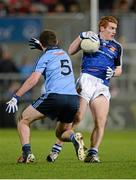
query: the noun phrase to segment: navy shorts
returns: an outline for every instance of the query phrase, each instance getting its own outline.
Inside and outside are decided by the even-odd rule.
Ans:
[[[77,111],[79,107],[79,99],[78,95],[70,95],[60,94],[52,93],[47,96],[43,95],[37,99],[37,100],[32,103],[32,106],[38,111],[48,117],[52,119],[52,120],[57,119],[57,121],[63,122],[66,123],[70,123],[72,122]]]

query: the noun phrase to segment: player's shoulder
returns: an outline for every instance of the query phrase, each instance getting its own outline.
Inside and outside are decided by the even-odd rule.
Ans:
[[[44,63],[44,62],[49,60],[51,57],[52,56],[45,51],[43,51],[38,57],[36,62],[38,63],[36,64],[40,63]]]
[[[112,42],[112,43],[116,45],[117,47],[122,49],[122,47],[121,42],[120,44],[117,40],[113,39]]]

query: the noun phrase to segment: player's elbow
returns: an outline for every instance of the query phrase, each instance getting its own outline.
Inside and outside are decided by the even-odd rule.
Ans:
[[[122,73],[122,68],[119,73],[120,76]]]
[[[41,74],[42,73],[37,72],[33,72],[35,73],[32,73],[29,80],[34,87],[38,82],[40,78]]]
[[[69,47],[68,51],[69,55],[73,55],[77,53],[80,49],[80,47],[75,48],[73,47]]]
[[[32,79],[31,80],[31,85],[34,86],[38,83],[38,79],[34,78]]]
[[[68,49],[68,53],[71,55],[73,55],[77,53],[80,49],[80,43],[81,41],[79,37],[77,37],[70,45]]]

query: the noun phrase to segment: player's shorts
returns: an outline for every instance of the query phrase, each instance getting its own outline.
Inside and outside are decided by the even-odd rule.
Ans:
[[[103,80],[101,79],[86,73],[82,73],[77,81],[77,90],[79,94],[79,96],[80,96],[87,100],[88,104],[91,100],[92,101],[97,97],[101,95],[105,96],[108,101],[110,100],[111,96],[109,91],[109,87],[103,84]]]
[[[79,96],[77,95],[68,95],[52,93],[47,96],[46,95],[46,94],[41,96],[35,101],[32,104],[33,107],[38,111],[43,114],[47,117],[51,118],[52,120],[57,119],[55,120],[60,121],[66,123],[71,123],[73,120],[76,113],[79,108]]]

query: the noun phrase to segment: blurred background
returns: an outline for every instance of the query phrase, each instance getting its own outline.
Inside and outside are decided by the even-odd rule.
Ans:
[[[97,32],[97,23],[100,17],[106,15],[115,15],[119,21],[118,31],[116,38],[122,45],[124,49],[123,62],[123,73],[121,77],[112,79],[110,88],[112,96],[110,111],[108,119],[107,128],[112,129],[129,129],[136,128],[136,98],[135,94],[136,90],[136,0],[0,0],[0,128],[12,127],[16,127],[16,120],[20,112],[44,91],[42,79],[37,86],[29,92],[24,95],[19,104],[19,111],[15,114],[8,114],[5,112],[6,102],[10,99],[12,95],[20,86],[33,70],[34,65],[37,58],[40,54],[40,51],[36,50],[30,50],[28,40],[33,37],[38,38],[39,33],[45,28],[55,30],[60,41],[60,45],[67,51],[69,45],[80,32],[91,30]],[[50,129],[54,128],[55,122],[48,119],[38,121],[33,124],[33,128],[42,129]],[[93,126],[92,118],[90,116],[90,112],[87,110],[84,120],[80,123],[79,128],[85,130],[90,130]],[[77,78],[80,72],[80,68],[82,52],[79,53],[71,57],[72,59],[75,76]],[[90,126],[90,120],[92,124]]]

